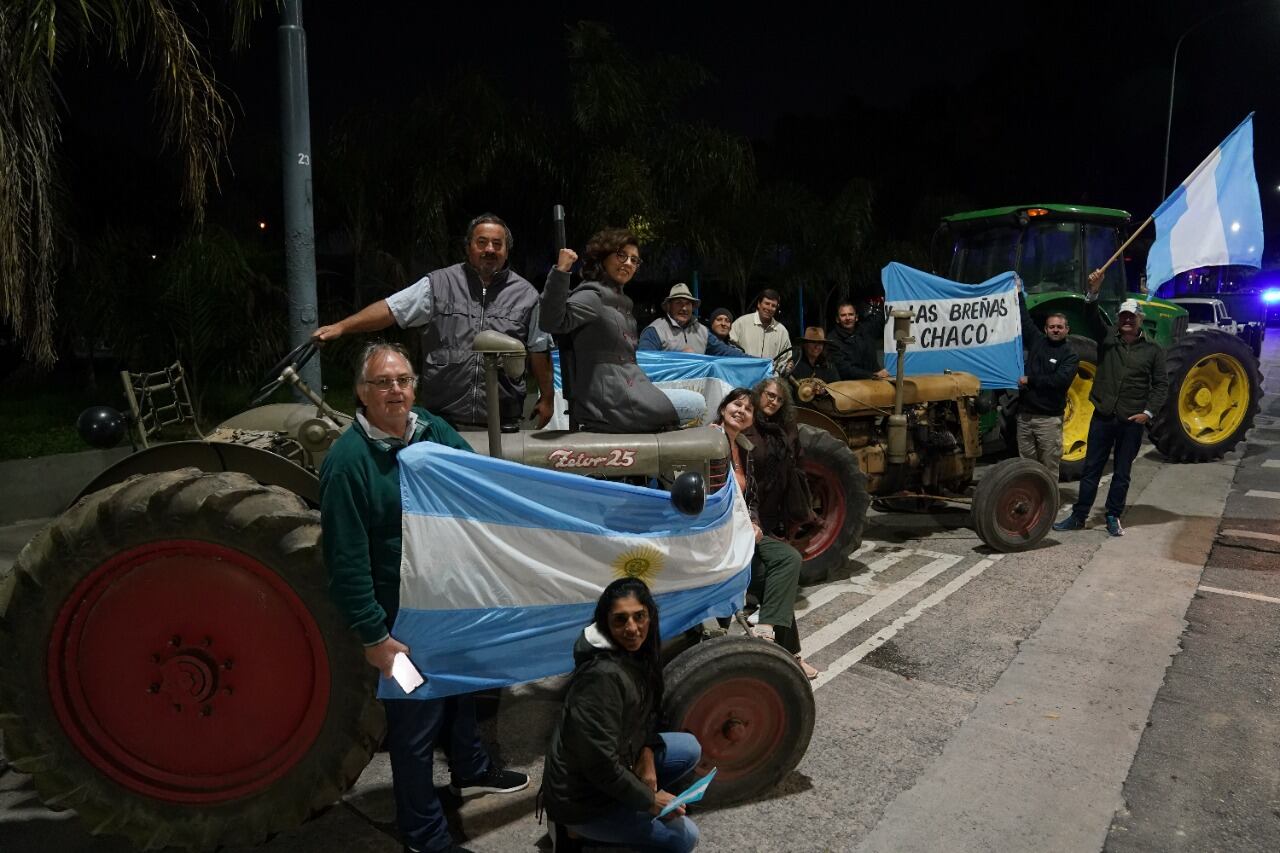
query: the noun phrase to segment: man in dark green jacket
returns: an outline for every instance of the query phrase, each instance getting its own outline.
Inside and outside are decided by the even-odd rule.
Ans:
[[[1120,536],[1125,533],[1119,520],[1124,510],[1133,462],[1140,447],[1145,426],[1164,405],[1169,386],[1164,353],[1160,346],[1142,335],[1142,305],[1131,298],[1120,304],[1115,328],[1111,328],[1096,302],[1102,275],[1097,272],[1090,275],[1090,289],[1085,298],[1098,321],[1095,325],[1099,359],[1090,399],[1095,408],[1088,435],[1086,458],[1077,501],[1070,515],[1054,525],[1055,531],[1082,530],[1095,499],[1103,469],[1114,448],[1113,475],[1106,502],[1106,524],[1109,535]]]
[[[361,404],[354,424],[336,441],[321,467],[321,514],[324,554],[330,577],[330,593],[365,646],[365,659],[389,679],[397,653],[407,655],[410,649],[391,635],[399,602],[401,547],[401,500],[397,455],[404,446],[429,440],[459,449],[472,449],[444,420],[413,406],[417,381],[404,348],[386,343],[367,346],[358,364],[356,392]],[[450,719],[448,748],[454,793],[509,792],[527,788],[527,776],[494,767],[478,735],[474,698],[463,696],[440,700],[384,699],[388,727],[386,744],[391,761],[397,820],[408,851],[460,850],[454,846],[431,778],[435,740]]]

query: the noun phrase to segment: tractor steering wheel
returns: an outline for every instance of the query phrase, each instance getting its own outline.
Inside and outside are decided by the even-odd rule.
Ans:
[[[265,378],[250,395],[249,407],[256,407],[273,394],[285,381],[281,374],[288,367],[292,365],[295,371],[300,371],[316,354],[319,350],[319,344],[312,340],[308,340],[291,351],[285,356],[267,373]]]

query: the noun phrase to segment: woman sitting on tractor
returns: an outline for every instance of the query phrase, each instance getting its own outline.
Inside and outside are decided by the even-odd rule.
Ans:
[[[795,548],[767,533],[761,522],[760,503],[764,496],[760,485],[762,473],[773,480],[782,464],[769,461],[770,448],[755,445],[744,433],[750,430],[755,422],[755,407],[750,389],[734,388],[721,401],[715,423],[722,426],[730,442],[733,473],[747,503],[755,531],[756,543],[752,564],[751,590],[760,596],[758,623],[754,629],[756,636],[776,642],[784,649],[793,654],[808,678],[815,679],[820,672],[801,658],[799,636],[794,614],[802,557]]]

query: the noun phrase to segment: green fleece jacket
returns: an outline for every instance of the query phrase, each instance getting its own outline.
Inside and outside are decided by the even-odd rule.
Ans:
[[[366,647],[386,640],[398,609],[401,554],[401,497],[397,455],[405,442],[370,438],[358,420],[335,442],[325,459],[320,472],[322,544],[330,579],[330,594]],[[409,444],[428,440],[465,451],[473,450],[449,424],[425,410],[414,407],[418,420]]]
[[[1092,302],[1093,312],[1097,320],[1094,337],[1098,344],[1098,365],[1090,396],[1097,414],[1125,419],[1145,411],[1154,417],[1158,415],[1165,404],[1169,384],[1164,350],[1141,334],[1134,342],[1127,343],[1122,340],[1118,330],[1109,324],[1096,302]]]

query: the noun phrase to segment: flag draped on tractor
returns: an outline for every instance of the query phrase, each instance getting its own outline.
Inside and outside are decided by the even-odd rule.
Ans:
[[[1204,266],[1243,265],[1259,268],[1264,245],[1261,207],[1253,160],[1252,112],[1174,191],[1153,214],[1157,236],[1148,254],[1147,265],[1148,288],[1152,291],[1181,272]]]
[[[760,358],[711,356],[680,352],[641,350],[636,353],[638,364],[653,383],[662,388],[681,388],[695,391],[703,395],[707,402],[708,422],[714,418],[716,408],[727,392],[735,387],[750,387],[773,372],[770,360]],[[554,415],[547,429],[568,429],[568,422],[562,390],[559,351],[553,354],[553,383],[555,391]]]
[[[1020,315],[1015,287],[1017,275],[1012,272],[1003,273],[979,284],[963,284],[920,271],[892,261],[882,271],[886,310],[907,309],[912,313],[911,334],[915,340],[905,351],[905,375],[938,374],[945,370],[962,371],[977,375],[983,389],[1016,388],[1023,371],[1023,351]],[[893,321],[891,316],[884,333],[885,368],[892,374],[896,372],[897,355],[893,332]]]
[[[433,698],[516,684],[572,670],[572,644],[591,618],[601,590],[616,577],[631,576],[644,580],[653,591],[660,609],[663,637],[674,635],[711,617],[731,615],[741,605],[750,574],[754,535],[745,502],[733,482],[708,497],[703,512],[694,518],[679,513],[663,491],[534,468],[422,442],[399,453],[403,515],[400,607],[392,634],[411,648],[411,660],[428,681],[409,698]],[[395,682],[383,678],[378,692],[382,698],[406,698]]]

